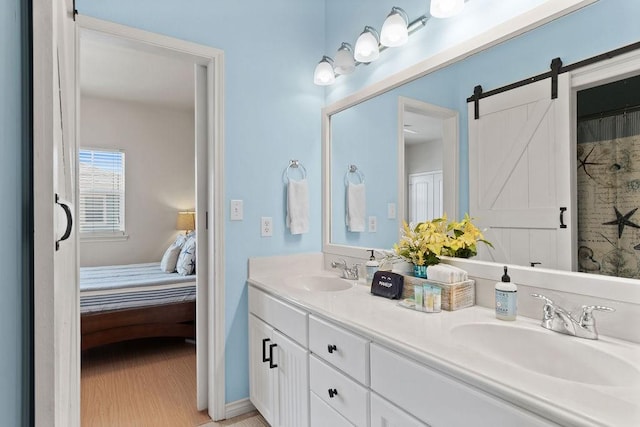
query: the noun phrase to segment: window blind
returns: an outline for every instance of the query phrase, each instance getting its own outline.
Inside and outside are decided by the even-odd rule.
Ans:
[[[115,150],[85,149],[79,149],[79,227],[80,233],[124,233],[125,229],[124,218],[125,190],[125,157],[124,152]]]

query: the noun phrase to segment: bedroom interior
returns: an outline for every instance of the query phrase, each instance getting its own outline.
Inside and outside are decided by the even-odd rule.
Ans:
[[[187,60],[176,59],[96,31],[83,30],[80,39],[80,124],[79,141],[80,247],[81,375],[82,391],[88,397],[82,400],[82,419],[92,425],[106,425],[123,422],[117,411],[106,410],[100,398],[112,388],[133,389],[123,394],[135,393],[135,386],[146,381],[144,364],[179,358],[185,362],[166,366],[181,373],[166,381],[184,383],[179,389],[189,388],[180,400],[176,398],[175,407],[192,408],[194,420],[205,421],[209,418],[196,413],[196,371],[195,354],[196,276],[195,157],[194,64]],[[118,383],[117,378],[124,374],[128,381]],[[160,381],[157,388],[168,387]]]

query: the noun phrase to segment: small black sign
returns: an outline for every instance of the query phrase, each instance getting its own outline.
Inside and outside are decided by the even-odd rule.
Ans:
[[[377,271],[374,275],[371,287],[371,293],[375,295],[391,299],[397,299],[401,298],[403,291],[404,276],[388,271]]]

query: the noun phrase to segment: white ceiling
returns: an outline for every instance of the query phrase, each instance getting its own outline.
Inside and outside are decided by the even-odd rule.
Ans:
[[[427,116],[422,113],[416,112],[409,110],[404,110],[404,138],[405,144],[415,144],[442,140],[442,119]]]
[[[194,109],[194,62],[178,56],[169,55],[158,48],[140,43],[133,42],[91,31],[82,31],[80,39],[80,88],[82,94],[108,98],[139,102],[184,109]]]

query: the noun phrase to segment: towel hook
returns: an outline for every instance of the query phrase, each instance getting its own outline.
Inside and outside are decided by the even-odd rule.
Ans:
[[[300,171],[302,178],[300,179],[305,179],[307,174],[306,170],[300,161],[296,159],[293,159],[289,161],[289,165],[285,168],[283,175],[283,180],[285,184],[291,179],[289,175],[289,171],[292,169],[296,169]]]
[[[345,174],[344,180],[345,182],[345,186],[348,186],[350,182],[350,178],[349,180],[351,174],[355,174],[358,178],[360,180],[360,184],[364,184],[364,174],[358,169],[356,165],[352,164],[350,164],[348,170]]]

